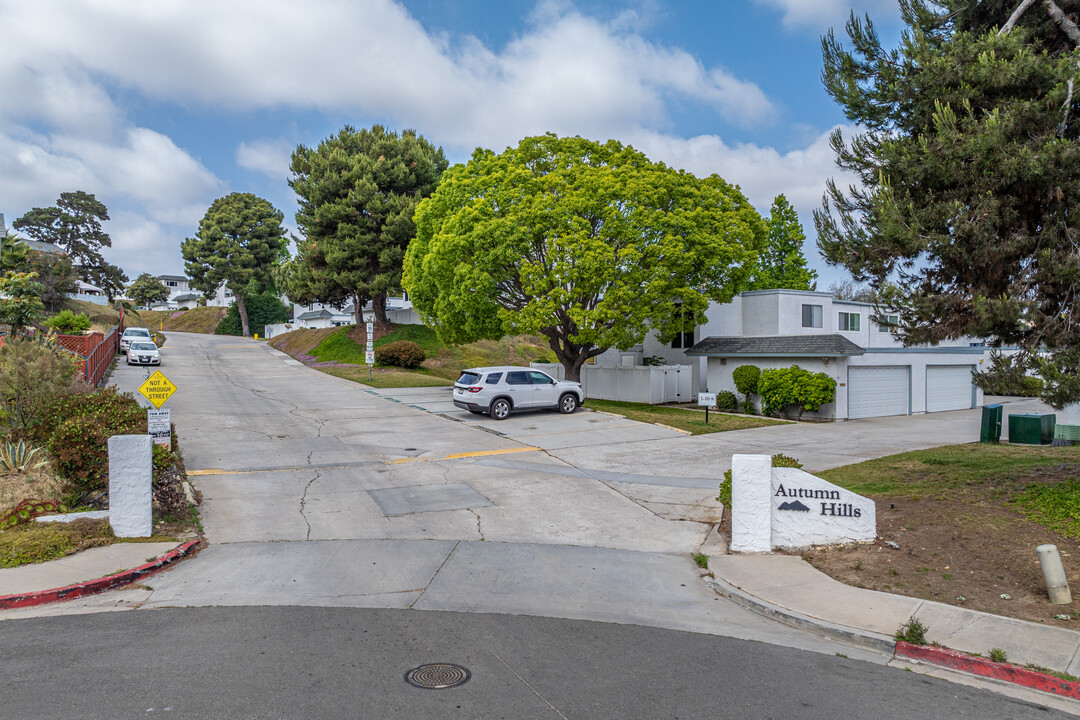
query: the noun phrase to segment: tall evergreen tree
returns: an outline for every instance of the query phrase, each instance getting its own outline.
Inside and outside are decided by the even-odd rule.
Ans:
[[[208,296],[214,294],[223,282],[234,294],[244,337],[250,334],[249,321],[244,299],[245,295],[258,294],[272,286],[274,267],[280,262],[285,243],[281,221],[284,215],[267,201],[249,193],[234,193],[214,201],[201,221],[195,237],[184,240],[181,248],[191,285]]]
[[[81,279],[102,289],[110,301],[123,292],[127,277],[120,268],[107,262],[101,254],[101,247],[111,247],[111,238],[102,228],[101,222],[109,220],[107,207],[92,194],[81,191],[61,193],[56,206],[45,208],[35,207],[13,223],[13,227],[24,232],[33,239],[56,245],[65,251]]]
[[[298,196],[297,224],[307,239],[298,242],[298,267],[290,271],[290,300],[301,302],[319,301],[340,305],[349,297],[354,301],[356,321],[360,323],[362,304],[371,299],[377,323],[387,324],[385,302],[388,294],[399,289],[405,250],[416,232],[413,217],[418,202],[432,193],[448,164],[442,151],[411,129],[399,134],[376,124],[369,130],[357,131],[349,125],[314,149],[300,145],[293,155],[291,185]]]
[[[845,266],[857,280],[897,280],[887,302],[905,309],[900,336],[911,344],[969,335],[986,337],[995,343],[1019,343],[1032,360],[1043,350],[1063,372],[1075,374],[1080,354],[1080,311],[1075,302],[1080,290],[1080,235],[1075,218],[1080,214],[1080,50],[1080,32],[1075,25],[1080,0],[1039,1],[900,0],[905,29],[898,49],[884,49],[871,22],[852,16],[846,27],[852,49],[843,48],[831,31],[822,39],[825,88],[864,130],[848,141],[838,130],[831,138],[839,166],[855,174],[861,184],[844,190],[831,181],[815,221],[822,252],[830,263]]]
[[[817,272],[806,267],[807,262],[802,249],[805,236],[797,214],[784,195],[780,194],[775,198],[769,217],[765,222],[767,232],[766,243],[759,256],[756,268],[749,287],[756,290],[779,288],[801,290],[812,290],[816,288]]]

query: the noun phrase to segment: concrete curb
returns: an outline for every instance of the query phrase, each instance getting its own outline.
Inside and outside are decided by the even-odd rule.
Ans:
[[[1069,682],[1050,675],[1007,663],[1000,663],[944,647],[915,645],[872,632],[840,625],[798,613],[762,600],[718,578],[704,577],[705,582],[718,593],[753,611],[776,621],[834,639],[889,654],[895,657],[929,663],[972,674],[1021,686],[1072,699],[1080,699],[1080,682]]]
[[[895,653],[896,657],[921,661],[1046,692],[1052,694],[1073,699],[1080,699],[1080,682],[1070,682],[1036,671],[1006,663],[999,663],[988,659],[941,647],[916,645],[901,641],[896,643]]]
[[[895,653],[896,642],[893,638],[876,633],[840,625],[798,613],[762,600],[718,578],[706,578],[705,582],[719,594],[729,598],[744,607],[776,621],[823,636],[891,655]]]
[[[0,609],[10,609],[42,605],[47,603],[78,598],[128,584],[154,573],[192,554],[201,542],[197,540],[186,543],[153,561],[134,568],[101,578],[64,587],[30,593],[0,596]]]

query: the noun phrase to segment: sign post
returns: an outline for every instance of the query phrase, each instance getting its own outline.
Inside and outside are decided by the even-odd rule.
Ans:
[[[716,405],[716,393],[698,393],[698,406],[704,406],[706,415],[705,420],[706,424],[708,424],[709,414],[709,408]]]
[[[375,361],[373,342],[373,338],[374,322],[366,322],[366,346],[365,361],[369,368],[369,381],[372,377],[372,366]]]
[[[177,388],[159,371],[154,372],[137,390],[155,407],[147,410],[147,419],[148,433],[155,444],[165,445],[167,449],[171,450],[171,414],[169,409],[162,410],[161,406],[174,394]]]

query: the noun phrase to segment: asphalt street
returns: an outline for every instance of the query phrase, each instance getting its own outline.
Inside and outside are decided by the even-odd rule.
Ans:
[[[483,718],[575,720],[625,718],[671,719],[864,718],[887,720],[915,718],[1045,718],[1054,713],[1044,707],[897,668],[757,642],[636,626],[522,616],[334,608],[205,608],[74,616],[0,623],[5,659],[0,706],[6,719],[75,717],[87,720],[138,718]],[[453,663],[472,673],[465,684],[442,690],[414,688],[404,681],[406,671],[429,663]]]

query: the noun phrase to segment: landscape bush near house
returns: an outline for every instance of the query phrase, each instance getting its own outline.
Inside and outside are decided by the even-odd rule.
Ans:
[[[81,313],[75,313],[68,309],[66,309],[47,319],[42,324],[46,327],[62,334],[80,335],[91,329],[92,321],[90,317]]]
[[[732,478],[732,472],[730,469],[724,472],[724,479],[719,487],[719,493],[716,500],[722,503],[728,511],[729,517],[731,510]],[[778,453],[771,456],[771,463],[772,467],[780,467],[801,469],[804,466],[795,458]]]
[[[406,340],[402,340],[388,343],[376,349],[375,354],[377,363],[410,369],[419,368],[426,356],[424,351],[416,343]]]
[[[738,400],[734,393],[727,391],[722,391],[717,393],[716,404],[717,409],[724,412],[734,412],[738,405]]]
[[[821,406],[835,400],[836,381],[825,373],[808,371],[793,365],[789,368],[769,369],[762,371],[758,384],[758,394],[762,397],[763,413],[778,416],[791,406],[799,406],[798,417],[802,417],[804,410],[817,411]]]
[[[1014,356],[1007,356],[997,350],[990,350],[990,367],[985,371],[974,371],[972,381],[988,395],[1038,397],[1042,392],[1044,384],[1041,378],[1026,374],[1025,368],[1014,360]]]
[[[247,312],[250,331],[262,335],[264,326],[286,322],[291,319],[291,313],[278,297],[270,293],[244,296],[244,301]],[[242,324],[237,303],[233,303],[228,309],[225,316],[214,330],[214,334],[242,336]]]
[[[741,365],[733,370],[732,375],[732,379],[737,391],[743,394],[744,398],[748,399],[750,395],[758,393],[758,384],[761,374],[761,369],[754,365]]]

